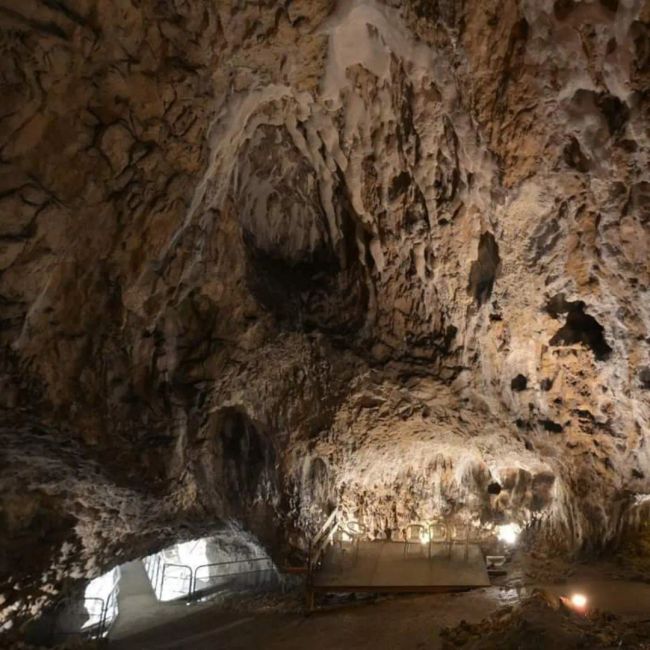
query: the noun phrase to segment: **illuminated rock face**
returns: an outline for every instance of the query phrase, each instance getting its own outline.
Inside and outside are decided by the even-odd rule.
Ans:
[[[650,180],[648,176],[649,9],[639,0],[564,2],[356,1],[157,3],[29,0],[16,8],[0,2],[2,94],[0,193],[0,394],[2,442],[0,571],[3,578],[0,624],[41,606],[64,579],[94,575],[109,565],[236,519],[279,553],[286,544],[300,545],[334,503],[378,536],[422,518],[461,512],[485,523],[540,520],[539,535],[569,549],[601,545],[633,516],[634,495],[650,493],[650,356],[648,345],[650,314]]]

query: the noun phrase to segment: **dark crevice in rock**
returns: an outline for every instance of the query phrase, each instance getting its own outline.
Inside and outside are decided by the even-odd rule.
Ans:
[[[591,161],[582,151],[579,141],[572,135],[569,141],[563,150],[563,156],[565,161],[568,166],[582,173],[588,172],[591,167]]]
[[[82,15],[78,13],[59,0],[41,0],[43,4],[50,8],[52,10],[60,13],[68,19],[83,27],[89,26],[87,22]]]
[[[639,373],[639,378],[641,385],[644,389],[650,389],[650,367],[643,367]]]
[[[553,380],[549,378],[545,378],[540,382],[540,386],[541,390],[545,391],[549,391],[552,388],[553,384]]]
[[[553,6],[554,17],[558,20],[565,20],[571,13],[574,9],[576,5],[575,0],[556,0]]]
[[[546,431],[557,433],[561,433],[564,429],[562,425],[552,420],[548,419],[544,419],[539,421]]]
[[[468,290],[479,306],[485,304],[491,295],[496,277],[500,264],[498,245],[492,233],[486,232],[481,235],[478,248],[478,259],[472,263],[470,274]]]
[[[601,5],[610,11],[615,13],[618,9],[619,4],[619,0],[599,0]]]
[[[0,7],[0,15],[4,15],[15,21],[25,30],[33,30],[45,35],[57,37],[68,41],[71,37],[58,25],[51,21],[41,21],[29,18],[17,11],[4,7]]]
[[[587,113],[592,113],[594,117],[599,116],[605,123],[610,136],[620,136],[624,129],[630,118],[630,109],[626,103],[614,95],[606,92],[602,92],[598,93],[592,90],[588,90],[584,88],[579,88],[574,95],[570,112],[576,116]],[[568,153],[577,153],[575,150]]]
[[[550,345],[557,346],[565,345],[582,344],[592,350],[597,360],[607,360],[613,350],[608,344],[604,336],[604,329],[595,318],[584,311],[585,305],[584,301],[566,301],[563,294],[558,294],[547,303],[547,312],[556,319],[561,314],[567,314],[565,325],[557,331],[550,341]]]
[[[515,391],[522,391],[526,389],[528,381],[527,377],[521,374],[519,374],[511,380],[511,389]]]
[[[497,495],[501,493],[502,489],[501,485],[497,482],[491,482],[488,486],[487,490],[489,494],[493,495]]]
[[[630,115],[630,110],[626,103],[619,99],[619,98],[608,93],[603,92],[596,96],[596,104],[606,119],[610,135],[614,135],[622,131],[628,120]]]
[[[429,20],[435,23],[440,22],[449,28],[455,28],[458,22],[462,21],[462,14],[457,5],[453,2],[442,2],[438,0],[433,1],[429,0],[413,0],[410,6],[416,16]]]
[[[408,171],[403,171],[393,178],[388,189],[388,197],[390,201],[393,201],[406,193],[411,185],[412,178]]]

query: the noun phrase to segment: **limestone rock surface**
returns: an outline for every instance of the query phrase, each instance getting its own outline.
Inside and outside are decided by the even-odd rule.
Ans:
[[[203,1],[0,0],[0,626],[6,629],[49,603],[67,581],[91,577],[119,562],[236,520],[281,558],[302,547],[333,505],[380,537],[420,519],[461,514],[488,528],[511,520],[529,528],[538,541],[569,552],[601,547],[638,520],[650,493],[650,5],[642,0],[209,0]]]

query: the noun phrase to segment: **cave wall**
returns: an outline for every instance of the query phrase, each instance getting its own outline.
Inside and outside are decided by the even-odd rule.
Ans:
[[[64,583],[230,520],[240,521],[278,554],[304,540],[334,503],[376,535],[438,513],[466,513],[479,522],[539,520],[547,537],[568,550],[599,546],[614,538],[638,495],[650,493],[650,362],[648,116],[650,6],[640,0],[437,2],[411,1],[155,2],[80,0],[0,2],[2,109],[0,119],[0,397],[2,445],[0,571],[0,626],[42,607]]]

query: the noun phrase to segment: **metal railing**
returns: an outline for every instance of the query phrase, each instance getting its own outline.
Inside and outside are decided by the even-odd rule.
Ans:
[[[188,565],[164,562],[159,554],[145,558],[143,562],[157,599],[162,601],[185,600],[195,600],[226,587],[238,586],[244,588],[274,585],[277,572],[271,558],[265,557],[244,558],[201,565],[193,569]],[[260,580],[261,574],[266,574],[264,578]],[[236,567],[244,565],[240,570]],[[259,567],[263,562],[264,566]]]
[[[308,577],[312,575],[319,562],[321,557],[328,546],[331,542],[336,531],[341,525],[338,514],[338,510],[334,509],[327,519],[314,539],[310,541],[308,552]]]
[[[194,571],[191,597],[196,598],[227,586],[234,586],[235,581],[239,583],[239,587],[244,588],[268,586],[274,586],[277,572],[270,557],[255,557],[207,564],[196,567]],[[243,565],[248,565],[247,569],[230,571],[230,567],[237,567]],[[203,578],[198,574],[207,573]],[[224,568],[228,570],[214,572]],[[260,563],[266,566],[259,567]],[[200,586],[197,581],[202,582]],[[252,564],[255,568],[250,568]]]
[[[307,572],[305,588],[306,604],[306,608],[308,612],[312,611],[314,607],[314,592],[313,588],[314,578],[314,573],[319,566],[322,556],[332,540],[336,531],[341,525],[338,512],[336,507],[330,514],[315,537],[309,543],[307,561]]]
[[[118,604],[117,597],[119,590],[119,578],[106,598],[94,597],[85,597],[81,598],[67,597],[61,600],[54,608],[50,636],[53,644],[70,637],[77,636],[88,639],[101,639],[107,636],[118,612]]]
[[[193,572],[191,567],[187,565],[171,563],[163,563],[160,582],[160,595],[159,599],[163,601],[163,596],[171,595],[171,598],[164,598],[164,600],[174,600],[191,596],[193,580]]]
[[[159,553],[145,557],[142,561],[146,572],[148,576],[156,597],[158,597],[159,582],[162,566],[161,557]]]
[[[102,626],[102,633],[104,636],[108,635],[111,626],[117,617],[119,610],[118,604],[119,584],[120,577],[118,574],[118,578],[111,591],[107,597],[103,615]]]

